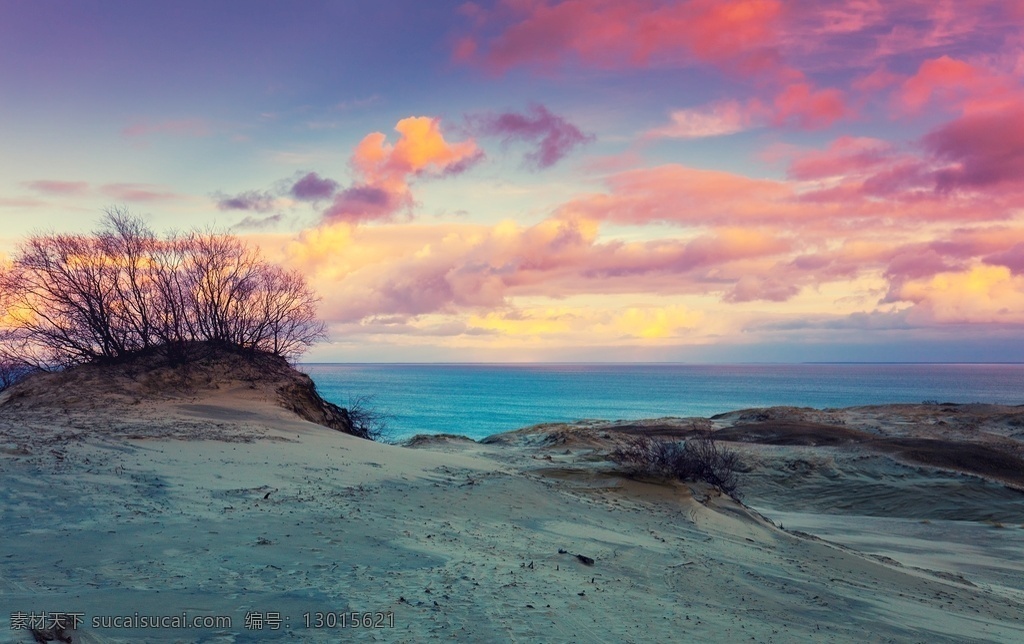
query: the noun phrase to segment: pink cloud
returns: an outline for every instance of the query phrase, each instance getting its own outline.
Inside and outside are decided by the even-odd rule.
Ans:
[[[654,0],[595,0],[531,1],[507,0],[489,13],[477,7],[473,22],[478,33],[461,37],[456,42],[454,56],[459,61],[479,61],[498,73],[519,65],[552,67],[571,57],[591,66],[615,68],[689,64],[700,61],[743,73],[751,73],[775,65],[778,21],[783,5],[775,0],[692,0],[676,3],[666,3]],[[489,36],[480,33],[482,25],[497,24],[497,35]]]
[[[943,272],[959,269],[963,263],[958,261],[951,261],[949,257],[926,245],[916,244],[901,248],[893,249],[891,257],[883,275],[890,281],[890,290],[897,288],[906,280],[927,277]]]
[[[789,166],[789,180],[759,179],[733,173],[671,164],[616,173],[606,177],[607,191],[579,197],[560,206],[558,212],[565,217],[578,216],[625,225],[673,224],[683,226],[779,226],[794,230],[829,230],[843,236],[861,226],[907,226],[924,222],[957,221],[963,222],[996,221],[1012,218],[1024,205],[1024,185],[1016,178],[1024,175],[1024,133],[1018,125],[1024,122],[1024,114],[1011,113],[962,118],[933,132],[920,143],[902,148],[868,137],[839,137],[824,149],[798,153]],[[962,191],[958,198],[949,198],[951,189]],[[977,188],[999,185],[999,190]]]
[[[624,224],[642,225],[656,223],[719,225],[745,225],[800,218],[805,210],[797,201],[795,190],[784,182],[751,178],[731,173],[670,164],[652,168],[633,170],[612,175],[606,181],[610,189],[608,193],[579,198],[564,205],[560,210],[565,216],[582,215],[590,218]]]
[[[903,76],[894,73],[888,70],[886,66],[882,65],[871,72],[865,75],[859,77],[852,82],[852,87],[860,92],[869,93],[874,93],[891,87],[904,80]]]
[[[174,136],[197,137],[210,136],[211,128],[208,122],[202,119],[194,118],[192,119],[168,120],[155,122],[145,121],[139,121],[122,129],[122,135],[129,138],[140,138],[155,134],[165,134]]]
[[[778,302],[789,300],[799,292],[801,287],[789,280],[774,277],[751,275],[744,275],[737,281],[733,287],[724,297],[726,302],[736,303],[760,300]]]
[[[104,184],[99,190],[105,195],[120,201],[129,202],[141,202],[166,201],[179,199],[180,195],[173,193],[160,186],[149,184],[128,183]]]
[[[787,22],[799,24],[803,27],[803,31],[817,34],[840,35],[840,36],[859,33],[885,22],[887,18],[886,4],[880,0],[849,0],[845,2],[821,2],[814,12],[790,12]]]
[[[931,105],[949,111],[990,109],[1017,100],[1021,66],[1014,42],[1021,9],[1003,0],[980,0],[970,3],[902,0],[898,2],[825,0],[809,11],[801,5],[772,0],[504,0],[488,7],[470,3],[460,12],[468,18],[467,30],[453,38],[455,59],[501,73],[520,66],[547,73],[577,67],[620,69],[702,66],[711,67],[750,82],[754,98],[713,101],[702,107],[689,107],[672,112],[668,123],[645,132],[646,138],[694,138],[725,135],[764,126],[822,130],[871,108],[875,98],[887,93],[901,114],[918,114]],[[834,73],[849,62],[865,71],[852,78]],[[992,55],[957,59],[965,52],[994,51]],[[900,72],[913,66],[920,68],[910,75]]]
[[[344,302],[331,319],[350,322],[377,315],[412,315],[507,306],[512,297],[564,297],[576,294],[645,292],[666,294],[706,292],[709,288],[726,290],[748,270],[744,264],[787,254],[793,249],[793,240],[775,234],[735,228],[710,229],[701,234],[643,242],[601,241],[597,223],[583,219],[552,218],[526,228],[507,222],[491,227],[455,224],[434,226],[412,224],[359,227],[330,225],[306,232],[288,247],[286,261],[312,276],[323,275],[332,282],[321,284]],[[708,276],[709,270],[719,273],[713,279]],[[774,291],[771,297],[778,298],[782,292]]]
[[[933,194],[934,177],[926,159],[905,156],[901,158],[895,158],[887,164],[878,166],[873,173],[866,176],[858,183],[856,179],[847,183],[847,187],[855,188],[855,194],[862,197],[873,198],[882,197],[891,199],[896,203],[902,202],[904,207],[914,202],[928,202],[942,206],[937,202],[942,199]],[[933,216],[940,219],[940,212],[936,211]],[[908,208],[903,208],[903,212],[909,212]]]
[[[987,264],[1004,266],[1010,269],[1014,275],[1024,275],[1024,243],[1018,243],[1006,250],[986,256],[983,261]]]
[[[688,138],[723,135],[768,125],[812,129],[827,128],[862,111],[877,95],[890,91],[900,113],[916,114],[932,103],[949,110],[978,109],[1008,102],[1019,91],[1019,66],[1000,61],[1003,72],[985,68],[998,63],[977,56],[962,61],[941,52],[976,51],[1012,41],[1020,11],[1002,0],[980,0],[974,3],[933,2],[908,0],[898,2],[826,0],[809,12],[794,4],[771,0],[504,0],[489,8],[469,3],[467,31],[455,38],[455,59],[501,73],[518,66],[547,72],[578,66],[607,69],[709,66],[753,82],[757,99],[713,101],[706,106],[675,110],[667,124],[647,131],[647,137]],[[837,61],[856,61],[856,67],[871,70],[850,79],[835,75]],[[913,63],[921,68],[909,76],[891,70],[907,69]],[[1006,56],[1013,56],[1014,47],[1006,44]]]
[[[1012,35],[1021,13],[1016,3],[1003,0],[978,0],[972,3],[913,0],[886,3],[879,0],[825,0],[814,4],[813,11],[798,3],[767,0],[503,0],[489,8],[470,2],[459,12],[467,18],[467,29],[452,39],[454,60],[479,64],[499,74],[519,65],[549,70],[572,63],[607,69],[706,64],[746,76],[784,74],[793,66],[808,71],[823,69],[840,58],[876,68],[891,61],[928,52],[961,50]]]
[[[963,61],[945,55],[937,58],[924,61],[914,75],[904,80],[893,97],[900,112],[911,115],[918,115],[926,108],[937,108],[945,111],[970,115],[1006,110],[1024,103],[1024,89],[1020,82],[1019,60],[1014,59],[1009,63],[991,57],[987,60]]]
[[[399,129],[399,140],[390,143],[382,132],[366,136],[352,155],[357,182],[337,193],[318,235],[337,235],[337,241],[325,242],[313,233],[290,248],[289,262],[301,266],[345,306],[329,312],[330,318],[352,324],[379,316],[457,315],[510,309],[523,298],[555,299],[589,295],[712,296],[723,309],[747,302],[799,300],[800,306],[834,297],[862,302],[868,317],[873,309],[910,311],[907,318],[941,325],[973,315],[955,299],[969,296],[972,278],[989,280],[991,296],[973,299],[981,316],[999,317],[996,294],[1012,294],[1023,269],[1024,228],[1015,219],[1024,206],[1024,161],[1024,109],[1011,102],[975,102],[983,92],[962,100],[963,113],[920,139],[902,145],[864,136],[841,136],[814,150],[792,151],[786,179],[764,178],[674,164],[626,170],[608,166],[603,189],[568,200],[537,225],[392,225],[396,214],[413,207],[410,183],[421,177],[445,176],[475,162],[480,153],[474,141],[445,141],[435,120]],[[804,128],[823,127],[851,114],[842,95],[792,75],[774,101],[733,104],[733,124],[753,105],[759,105],[764,122]],[[705,123],[680,119],[680,135],[695,135],[722,127],[725,118]],[[638,227],[618,237],[614,225]],[[668,224],[675,233],[641,228]],[[529,133],[539,132],[526,119],[520,124]],[[345,225],[376,220],[377,226]]]
[[[756,98],[742,102],[735,100],[721,101],[697,108],[673,111],[670,115],[671,122],[667,125],[647,131],[644,138],[699,138],[728,135],[769,125],[792,127],[808,130],[822,129],[833,125],[836,121],[853,116],[854,111],[846,105],[843,93],[836,89],[817,89],[810,83],[802,80],[785,85],[768,103]]]
[[[835,88],[815,89],[809,82],[797,82],[787,86],[774,99],[775,112],[772,120],[777,125],[795,125],[804,129],[816,129],[828,127],[838,120],[851,116],[853,111],[845,104],[843,93]]]
[[[39,180],[35,180],[22,184],[32,190],[41,193],[54,196],[81,196],[88,193],[89,189],[89,183],[81,181]]]
[[[585,134],[564,118],[552,113],[542,105],[530,105],[527,113],[523,114],[512,112],[475,116],[470,119],[474,128],[483,134],[502,137],[506,143],[517,140],[533,143],[538,147],[525,155],[526,160],[530,166],[539,169],[550,167],[570,153],[577,147],[593,140],[594,136]]]
[[[825,206],[830,204],[843,209],[851,216],[862,216],[869,220],[941,221],[946,220],[979,221],[1011,218],[1024,201],[1024,126],[1024,103],[1003,109],[969,113],[937,128],[914,144],[903,149],[875,139],[842,137],[832,142],[825,150],[804,152],[794,157],[789,168],[789,177],[811,183],[799,193],[799,201]]]
[[[928,104],[934,100],[942,99],[946,103],[962,101],[971,91],[976,91],[985,81],[985,75],[972,64],[945,56],[929,60],[921,64],[917,73],[903,82],[897,97],[902,108],[909,113],[918,113]]]
[[[882,140],[863,137],[855,137],[843,136],[833,141],[826,150],[809,152],[795,159],[789,167],[789,176],[799,180],[817,179],[840,176],[857,175],[877,169],[881,165],[890,162],[892,153],[892,145]]]
[[[1014,21],[1018,3],[1014,1],[998,0],[975,0],[969,3],[946,0],[941,2],[925,0],[903,0],[899,2],[876,3],[881,6],[875,31],[875,55],[879,58],[975,48],[982,43],[990,43],[1012,33],[1016,28]]]
[[[958,229],[951,231],[947,237],[941,237],[929,242],[929,247],[944,255],[959,259],[965,259],[984,256],[997,256],[1015,246],[1024,246],[1024,228],[1017,227],[1012,224],[1002,224]]]
[[[742,66],[754,69],[764,66],[767,62],[756,62],[751,53],[758,52],[770,58],[778,41],[778,24],[783,11],[783,4],[776,0],[697,0],[673,12],[665,11],[674,19],[674,23],[660,32],[663,47],[680,34],[686,36],[695,55],[702,60],[713,62],[739,62]],[[658,21],[660,17],[651,18],[651,22]],[[651,29],[649,21],[644,27]]]
[[[32,198],[10,198],[0,197],[0,207],[7,208],[34,208],[48,205],[47,202],[40,199]]]
[[[804,296],[813,287],[838,283],[848,293],[865,276],[872,289],[861,295],[866,303],[920,307],[919,319],[945,321],[925,314],[940,293],[931,281],[939,276],[960,274],[981,263],[1010,267],[1019,266],[1019,253],[1024,244],[1024,225],[978,223],[975,203],[938,214],[969,225],[936,236],[916,223],[904,224],[902,217],[923,218],[944,207],[940,193],[930,192],[934,199],[910,207],[900,199],[869,199],[856,191],[834,204],[806,204],[788,183],[669,166],[613,175],[606,193],[579,198],[557,210],[556,216],[526,228],[508,221],[494,226],[390,224],[368,227],[328,224],[305,233],[289,247],[286,261],[300,268],[344,305],[325,312],[332,320],[353,323],[382,316],[458,315],[462,312],[506,310],[522,298],[562,298],[591,294],[613,297],[622,294],[719,296],[722,307],[756,300],[778,302]],[[602,221],[635,224],[669,222],[683,225],[678,236],[634,242],[601,233]],[[829,146],[839,160],[874,148],[871,140],[846,140]],[[875,163],[853,164],[857,172],[870,175]],[[816,170],[813,175],[825,173],[831,181],[835,170]]]
[[[677,110],[670,113],[670,124],[647,131],[646,138],[701,138],[734,134],[763,124],[763,108],[743,104],[735,100],[731,100],[711,104],[700,108]]]
[[[1000,185],[1013,184],[1024,187],[1024,102],[1010,109],[967,115],[941,127],[925,137],[924,144],[938,159],[949,164],[937,172],[936,179],[939,188],[945,190],[956,188],[977,189]]]

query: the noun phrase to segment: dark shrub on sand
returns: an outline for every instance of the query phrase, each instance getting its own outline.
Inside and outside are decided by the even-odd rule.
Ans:
[[[640,435],[632,436],[610,455],[612,460],[627,467],[633,475],[656,478],[675,479],[683,481],[702,481],[712,485],[732,496],[736,496],[737,483],[736,471],[739,465],[738,456],[734,451],[721,448],[710,431],[700,431],[683,443]]]

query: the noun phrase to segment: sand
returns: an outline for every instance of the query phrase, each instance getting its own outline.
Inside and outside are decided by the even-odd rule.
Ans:
[[[722,418],[543,426],[480,443],[456,438],[422,438],[405,447],[369,442],[302,420],[263,392],[239,384],[157,400],[121,402],[81,395],[73,404],[5,406],[0,395],[0,641],[32,642],[29,631],[11,629],[13,612],[84,613],[85,625],[70,633],[75,642],[181,642],[338,641],[352,636],[373,641],[523,641],[612,642],[685,641],[1024,642],[1024,499],[998,467],[991,476],[926,464],[891,439],[935,438],[935,409],[859,408],[855,410],[750,410]],[[604,457],[623,433],[649,430],[668,435],[706,426],[729,432],[746,465],[740,479],[743,505],[704,486],[631,480]],[[961,421],[942,438],[999,446],[1011,458],[1021,438],[1013,409],[947,412]],[[91,628],[94,617],[145,615],[228,616],[233,625],[175,629]],[[815,423],[856,433],[809,445],[802,427],[787,433],[785,423]],[[337,613],[386,613],[380,628],[343,626]],[[280,628],[246,629],[245,614],[280,613]]]

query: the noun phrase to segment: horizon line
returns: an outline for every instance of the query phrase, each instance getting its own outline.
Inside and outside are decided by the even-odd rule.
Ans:
[[[384,362],[330,362],[320,361],[312,362],[296,361],[296,365],[340,365],[363,366],[375,365],[384,366],[461,366],[470,365],[515,366],[556,365],[572,366],[579,365],[626,366],[630,365],[645,366],[655,365],[678,366],[789,366],[812,365],[1024,365],[1024,361],[812,361],[790,362],[772,361],[724,362],[640,361],[528,361],[524,362],[490,361]]]

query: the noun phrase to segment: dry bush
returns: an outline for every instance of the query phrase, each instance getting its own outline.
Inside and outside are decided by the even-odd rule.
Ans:
[[[30,374],[41,369],[40,361],[34,358],[31,349],[20,335],[12,330],[0,327],[0,391],[3,391]],[[4,310],[0,308],[0,316]]]
[[[24,370],[20,369],[13,363],[0,359],[0,392],[6,389],[19,380],[25,374]]]
[[[15,356],[8,355],[4,352],[0,350],[0,393],[39,369]]]
[[[325,325],[316,318],[316,297],[301,274],[269,264],[236,237],[205,231],[159,238],[140,219],[123,210],[109,210],[101,228],[90,235],[34,235],[21,244],[8,264],[0,268],[0,354],[33,366],[62,367],[88,362],[119,359],[159,346],[173,362],[188,359],[184,347],[193,342],[206,342],[227,347],[271,353],[293,360],[325,335]]]
[[[364,395],[349,400],[348,405],[344,408],[351,425],[353,435],[379,442],[392,442],[393,435],[390,431],[388,425],[391,415],[379,409],[375,403],[375,397],[371,395]]]
[[[686,481],[701,481],[711,484],[727,494],[738,497],[736,471],[740,467],[737,452],[719,447],[710,431],[700,431],[683,443],[653,438],[645,435],[632,436],[611,454],[612,460],[627,467],[633,475],[639,476]]]

